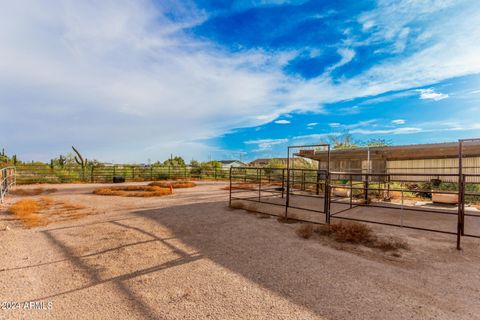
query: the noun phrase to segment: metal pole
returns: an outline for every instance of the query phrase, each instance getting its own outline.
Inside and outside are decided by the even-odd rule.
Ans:
[[[351,174],[349,175],[350,185],[350,210],[353,206],[353,178]]]
[[[463,196],[464,192],[462,189],[462,183],[463,165],[462,161],[463,157],[463,141],[459,140],[458,157],[458,201],[457,226],[457,250],[461,250],[461,236],[463,233],[462,208],[461,203],[464,201]]]
[[[302,190],[304,191],[306,190],[305,179],[305,173],[303,170],[302,175]]]
[[[369,175],[367,174],[365,174],[364,187],[364,197],[365,205],[368,205],[368,185],[369,183],[368,178],[369,180]]]
[[[234,168],[230,167],[230,171],[229,186],[229,205],[231,208],[232,198],[232,169]]]
[[[282,169],[282,190],[281,197],[284,198],[285,184],[285,169]]]
[[[285,218],[288,218],[288,209],[290,197],[290,167],[289,163],[290,153],[290,147],[288,147],[287,167],[287,178],[286,195],[285,214]]]
[[[325,220],[326,224],[330,224],[330,190],[331,192],[330,185],[330,173],[327,171],[325,174],[325,183],[324,200],[324,204]]]
[[[261,200],[261,181],[262,177],[261,170],[259,167],[257,170],[257,178],[259,182],[258,199],[260,203]]]

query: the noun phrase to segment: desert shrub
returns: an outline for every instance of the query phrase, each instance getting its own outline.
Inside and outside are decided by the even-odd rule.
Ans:
[[[248,212],[249,213],[258,213],[258,208],[256,204],[254,203],[244,204],[246,203],[234,201],[236,202],[232,202],[231,207],[237,209],[242,209]]]
[[[77,218],[83,215],[82,213],[76,213],[77,211],[86,208],[82,205],[76,204],[70,202],[55,200],[49,197],[42,197],[39,199],[26,199],[18,201],[8,208],[8,212],[16,216],[28,228],[45,225],[59,218],[57,216],[66,216],[69,218]]]
[[[289,218],[284,217],[286,216],[282,216],[277,218],[277,221],[281,223],[291,224],[298,223],[299,221],[295,219]]]
[[[33,189],[15,189],[10,191],[10,194],[21,196],[34,196],[42,194],[49,194],[57,191],[57,189],[53,188],[46,189],[42,188],[35,188]]]
[[[258,184],[248,183],[249,182],[245,183],[243,182],[241,183],[235,183],[231,185],[232,190],[258,190]],[[230,185],[226,185],[228,186],[222,187],[223,190],[230,190]]]
[[[15,189],[10,191],[10,194],[14,195],[23,196],[33,196],[41,194],[45,191],[44,190],[43,188],[35,188],[33,189]]]
[[[42,220],[41,216],[37,213],[40,209],[40,203],[36,200],[28,199],[24,199],[26,200],[21,200],[13,204],[8,210],[12,214],[16,216],[28,227],[32,227],[41,224]]]
[[[311,238],[314,233],[314,226],[311,224],[303,224],[297,228],[295,232],[300,237],[307,239]]]
[[[246,205],[242,202],[232,202],[231,205],[232,208],[239,209],[245,209]]]
[[[395,251],[399,249],[403,249],[408,250],[409,248],[408,243],[404,240],[391,237],[379,237],[375,235],[370,227],[364,224],[349,222],[342,222],[333,224],[317,226],[315,230],[318,234],[329,237],[338,242],[345,243],[360,244],[367,247],[379,249],[383,251]]]
[[[371,228],[366,225],[357,223],[347,222],[334,223],[336,224],[322,225],[317,228],[317,232],[322,235],[326,235],[330,237],[339,242],[347,242],[357,244],[372,241],[373,236]]]
[[[97,195],[114,196],[137,197],[153,197],[167,195],[172,194],[170,188],[164,188],[156,186],[145,186],[131,186],[115,187],[111,187],[97,188],[92,192]]]
[[[153,186],[165,188],[169,188],[171,186],[170,185],[174,188],[191,188],[197,186],[197,184],[193,182],[187,181],[182,181],[164,182],[160,182],[156,181],[158,182],[153,182],[149,184],[149,186]]]

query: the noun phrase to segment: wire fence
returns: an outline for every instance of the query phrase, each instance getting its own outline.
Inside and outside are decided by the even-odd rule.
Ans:
[[[63,167],[56,167],[32,165],[20,165],[16,167],[16,180],[17,184],[54,183],[72,183],[79,182],[102,183],[109,183],[113,181],[113,177],[122,177],[127,181],[146,181],[176,179],[209,179],[218,180],[229,179],[229,169],[217,168],[183,167],[149,166],[120,165],[116,166],[90,166],[83,168],[79,166]]]
[[[406,173],[365,173],[328,171],[324,170],[298,169],[232,168],[230,183],[230,206],[299,221],[330,224],[330,220],[348,220],[448,234],[457,236],[457,248],[460,248],[461,235],[480,239],[480,174],[408,174],[409,179],[405,180]]]
[[[4,199],[4,198],[13,186],[15,185],[16,181],[15,167],[5,167],[0,169],[0,203],[3,203]]]

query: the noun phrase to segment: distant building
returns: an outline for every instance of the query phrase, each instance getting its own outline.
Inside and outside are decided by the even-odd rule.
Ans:
[[[223,169],[228,169],[232,167],[239,167],[246,166],[246,164],[238,160],[220,160],[222,161],[217,161],[221,163]]]
[[[392,174],[395,178],[407,181],[412,181],[417,180],[428,181],[437,175],[446,181],[455,182],[459,177],[440,176],[443,174],[457,174],[459,170],[459,145],[456,141],[452,143],[445,143],[368,147],[349,149],[339,149],[330,151],[330,158],[329,167],[330,171],[345,172]],[[463,172],[471,174],[480,174],[480,145],[478,144],[465,144],[463,151]],[[320,168],[326,169],[328,160],[327,152],[323,151],[317,151],[313,153],[300,151],[298,155],[315,160],[320,161]],[[428,174],[432,176],[415,176],[415,174]],[[399,176],[399,172],[406,175]]]
[[[285,167],[287,164],[287,158],[259,158],[249,163],[249,166],[259,167],[266,166],[273,160],[282,162]]]

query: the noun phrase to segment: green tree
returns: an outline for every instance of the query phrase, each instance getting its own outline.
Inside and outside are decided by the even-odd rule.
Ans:
[[[333,148],[334,149],[351,149],[360,147],[362,143],[354,140],[353,136],[349,133],[347,132],[342,133],[344,134],[338,135],[332,135],[328,136],[327,141],[326,143],[330,144]]]
[[[179,156],[178,156],[173,157],[173,158],[165,160],[163,163],[164,166],[181,167],[185,167],[186,165],[186,164],[183,158]]]
[[[367,140],[366,146],[371,147],[381,147],[388,146],[392,144],[391,141],[388,141],[384,139],[372,139],[368,141]]]

